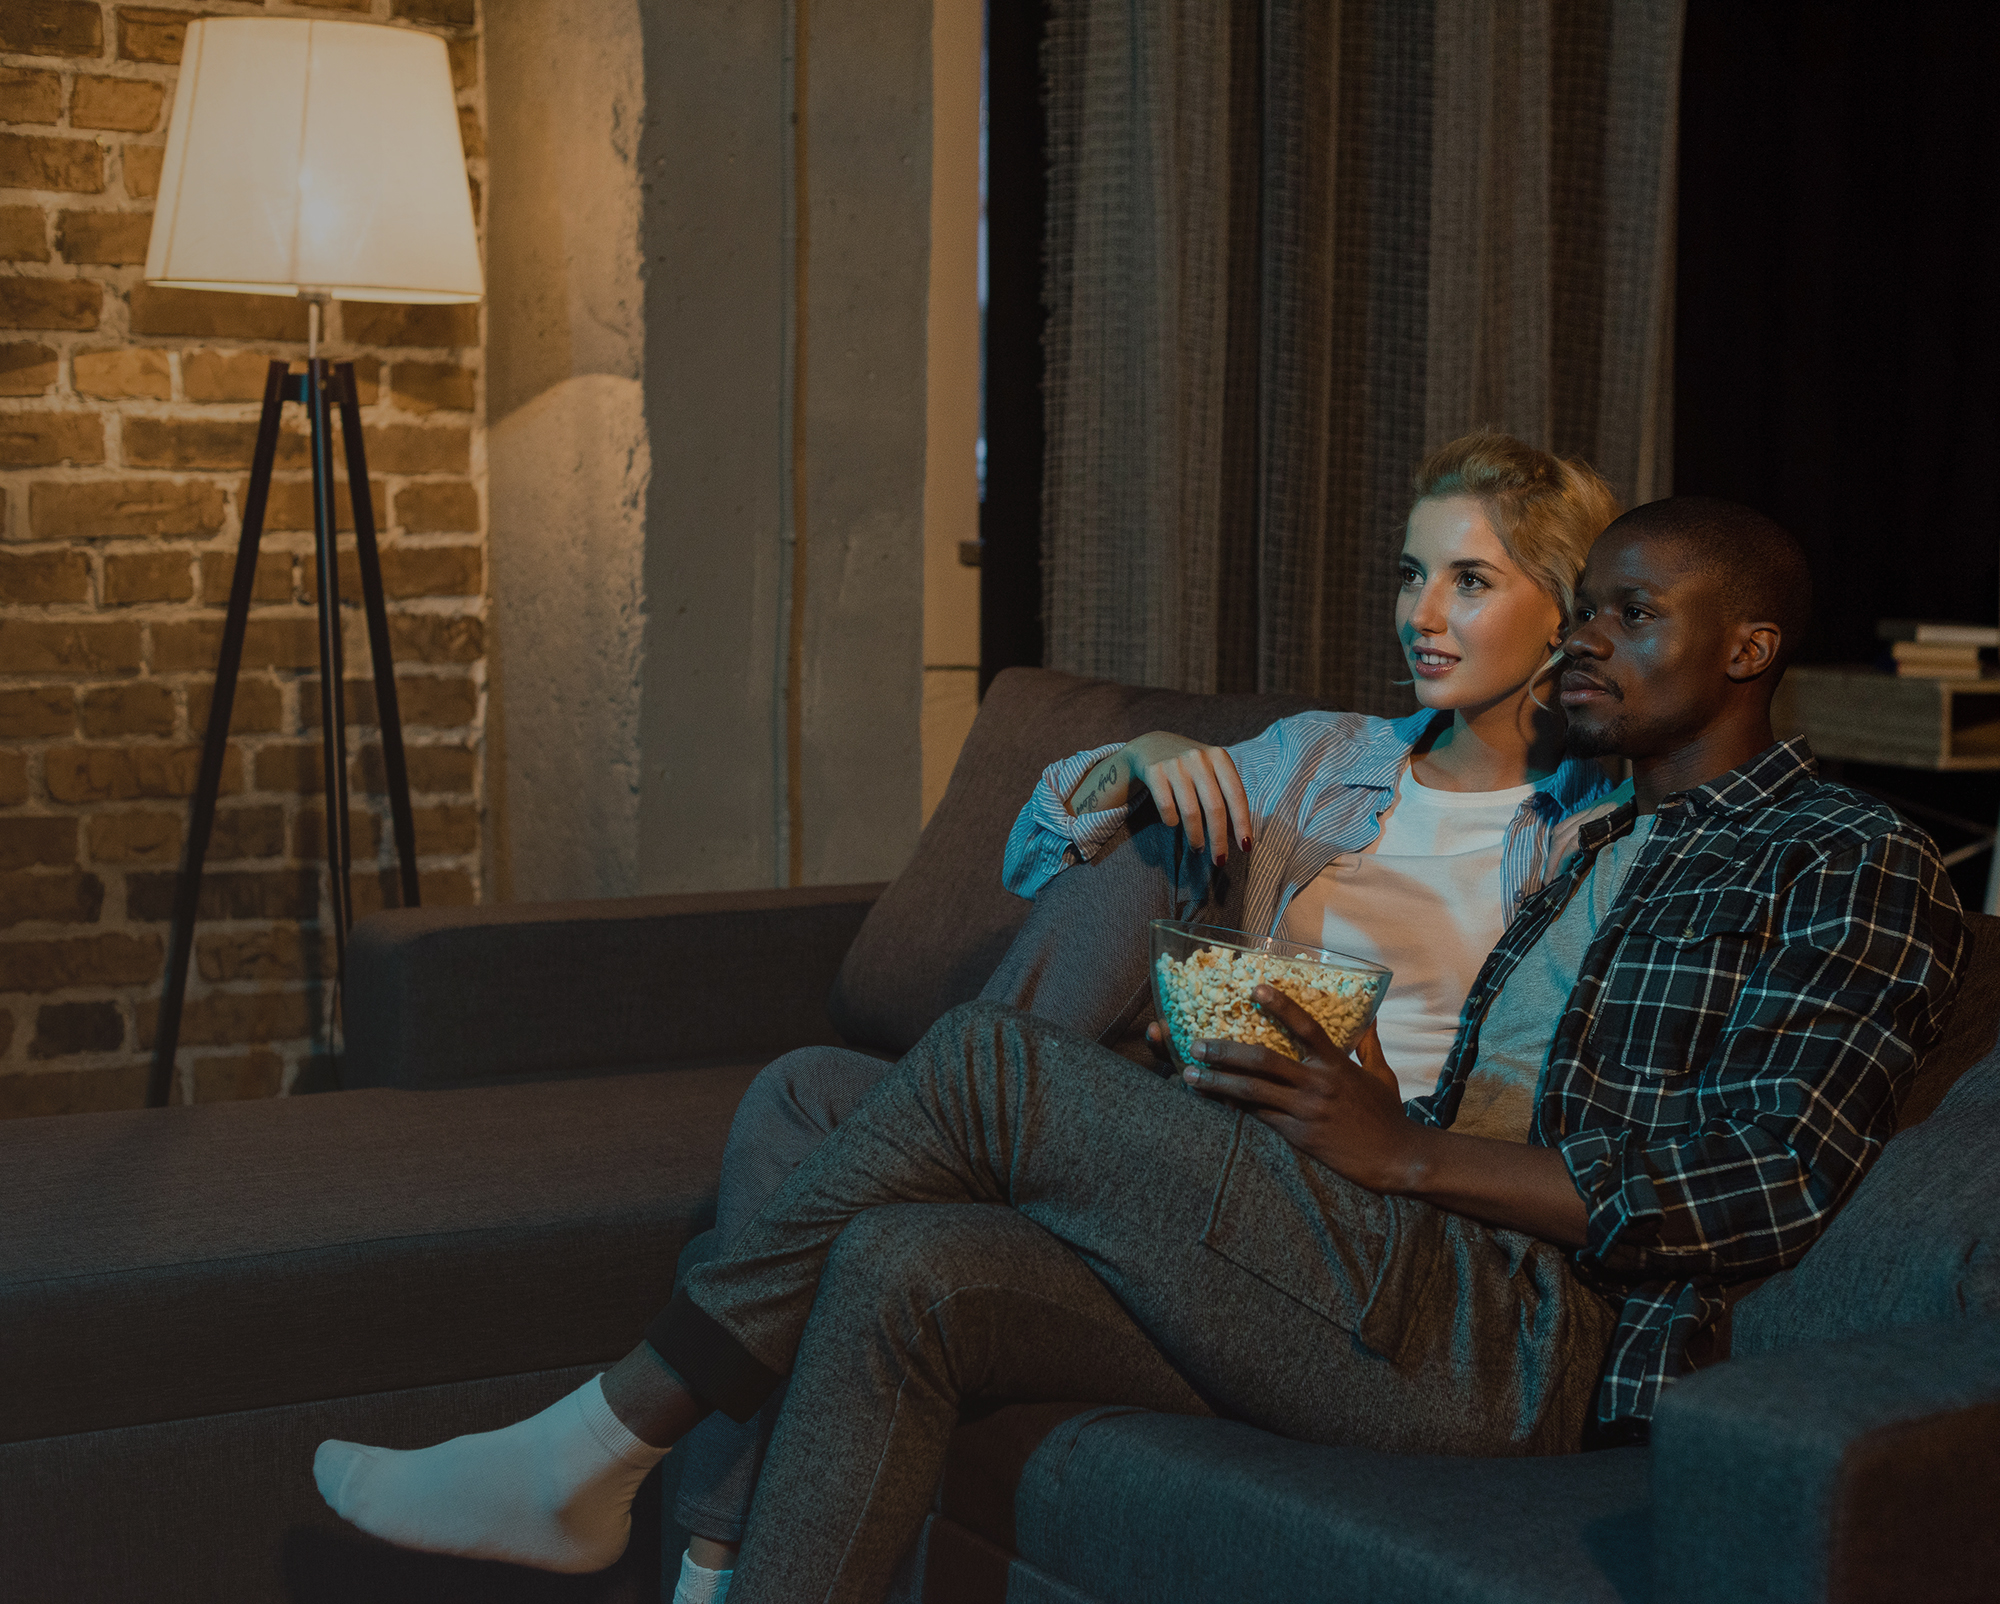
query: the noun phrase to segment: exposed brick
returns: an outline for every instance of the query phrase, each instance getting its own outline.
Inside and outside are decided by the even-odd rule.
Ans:
[[[406,761],[412,793],[439,795],[469,794],[473,789],[476,770],[476,753],[464,747],[412,745],[406,747]],[[370,795],[386,795],[386,785],[380,747],[372,744],[359,753],[352,764],[351,782],[356,789]]]
[[[272,531],[311,531],[315,525],[311,483],[309,479],[273,479],[266,508],[265,529]],[[337,530],[351,530],[353,526],[352,499],[344,476],[335,480],[335,524]],[[370,477],[370,505],[380,526],[388,502],[384,481]],[[238,505],[242,505],[247,493],[247,479],[239,486]],[[309,572],[312,564],[308,561],[301,566]]]
[[[113,554],[105,557],[103,599],[105,605],[188,600],[193,594],[192,564],[189,552],[171,551],[135,554]]]
[[[470,457],[470,431],[462,428],[426,428],[408,424],[366,428],[366,452],[371,469],[391,474],[448,473],[464,474],[468,469]]]
[[[72,803],[191,796],[200,763],[200,747],[189,745],[130,744],[114,746],[51,746],[45,757],[45,777],[51,799]],[[230,794],[242,790],[241,755],[232,747],[226,751],[221,777],[221,791]]]
[[[74,691],[70,687],[52,685],[0,691],[0,739],[24,739],[74,734],[76,722]]]
[[[30,491],[30,523],[37,538],[113,538],[210,536],[220,531],[225,514],[222,488],[210,482],[172,482],[161,480],[121,480],[84,483],[36,483]]]
[[[373,0],[298,0],[296,2],[316,9],[339,10],[353,12],[370,12],[373,8]]]
[[[222,863],[277,858],[284,855],[284,809],[276,804],[260,804],[217,810],[206,857],[209,862]]]
[[[395,0],[393,11],[396,16],[420,22],[459,27],[472,27],[476,19],[475,0]]]
[[[27,1049],[30,1059],[47,1059],[96,1052],[116,1051],[124,1044],[124,1018],[115,1002],[94,1002],[45,1004],[38,1007],[35,1033]]]
[[[118,53],[120,59],[174,65],[180,61],[190,13],[122,6],[117,9]]]
[[[275,1053],[263,1047],[243,1053],[195,1057],[192,1063],[193,1101],[198,1104],[222,1101],[270,1098],[279,1095],[282,1086],[283,1060]],[[326,4],[328,0],[315,0],[316,4]]]
[[[70,119],[72,127],[133,132],[150,132],[159,122],[165,86],[154,80],[82,75],[76,79],[72,95]]]
[[[77,820],[68,816],[17,816],[9,818],[0,830],[0,870],[15,870],[33,867],[69,867],[76,862]],[[8,975],[4,957],[0,957],[0,977]],[[0,987],[18,989],[0,978]]]
[[[462,106],[458,111],[459,128],[463,155],[468,159],[480,159],[487,155],[483,131],[476,110]]]
[[[127,418],[123,428],[123,458],[129,467],[189,470],[242,470],[251,465],[258,429],[256,421],[187,420],[150,418]],[[276,456],[277,465],[291,470],[310,465],[308,437],[290,429],[279,432]]]
[[[104,399],[170,399],[171,381],[167,353],[156,349],[131,347],[115,349],[77,352],[71,360],[76,390],[82,394]]]
[[[478,42],[476,36],[461,36],[449,40],[447,46],[454,89],[472,88],[478,81]]]
[[[77,193],[99,193],[105,188],[104,152],[94,141],[50,136],[0,133],[0,188]]]
[[[73,870],[60,874],[27,872],[0,875],[0,930],[25,922],[95,923],[103,906],[104,886],[96,875]]]
[[[121,148],[121,161],[126,195],[132,199],[152,199],[158,195],[163,165],[164,145],[141,145],[128,143]]]
[[[477,687],[464,675],[398,675],[398,712],[405,727],[457,728],[470,724],[477,711]],[[372,727],[378,722],[373,682],[349,679],[344,690],[350,723]],[[318,678],[313,676],[300,680],[299,703],[302,727],[315,732],[319,727]]]
[[[264,733],[278,731],[282,725],[282,696],[278,686],[268,678],[253,675],[238,678],[231,710],[231,729],[238,733]],[[189,732],[197,736],[205,734],[213,688],[213,680],[202,680],[188,687]]]
[[[31,206],[0,206],[0,260],[42,262],[51,259],[47,236],[46,214],[42,208]]]
[[[182,818],[178,812],[145,811],[122,813],[99,813],[88,817],[87,835],[91,859],[105,863],[172,863],[180,857],[182,841]]]
[[[252,587],[253,603],[285,603],[294,599],[293,553],[285,551],[269,551],[260,549]],[[211,551],[203,555],[201,592],[204,603],[215,606],[226,606],[233,586],[236,557],[234,552]]]
[[[351,539],[343,539],[337,552],[339,593],[344,603],[357,603],[361,595],[358,556]],[[303,603],[316,606],[319,592],[316,553],[302,553],[299,568],[300,593]]]
[[[70,211],[59,213],[57,243],[63,259],[73,264],[137,265],[146,261],[152,219],[150,212]]]
[[[88,558],[82,551],[62,550],[19,554],[0,551],[0,601],[16,603],[78,603],[90,600],[90,571]]]
[[[88,937],[34,941],[11,941],[0,945],[0,971],[10,992],[45,993],[86,986],[138,985],[159,975],[163,949],[159,937],[108,933]]]
[[[200,402],[222,402],[261,401],[271,360],[269,356],[257,353],[201,349],[184,352],[181,363],[183,390],[187,399]]]
[[[318,1022],[312,992],[289,990],[242,993],[220,992],[186,1000],[178,1040],[187,1045],[258,1044],[297,1039],[311,1035]],[[158,1001],[149,999],[138,1005],[139,1045],[148,1050],[154,1045]]]
[[[139,1063],[112,1068],[86,1069],[0,1075],[0,1118],[40,1117],[131,1109],[144,1106],[149,1070],[147,1064]]]
[[[301,668],[318,664],[317,623],[311,616],[291,618],[252,618],[245,629],[243,669]],[[217,618],[179,623],[160,623],[152,626],[153,668],[163,672],[212,670],[218,660],[223,622]]]
[[[467,347],[479,344],[477,304],[441,305],[399,305],[390,303],[344,302],[341,307],[344,338],[351,343],[370,346],[435,347]]]
[[[67,464],[90,465],[105,460],[102,416],[92,412],[74,411],[48,412],[19,411],[0,413],[0,467],[37,467]]]
[[[313,868],[205,871],[196,912],[201,921],[310,919],[317,915],[319,899],[318,871]],[[165,922],[171,918],[177,875],[171,872],[136,872],[127,874],[127,905],[129,917],[136,922]]]
[[[443,547],[418,547],[392,546],[381,553],[385,590],[389,596],[398,598],[440,595],[479,595],[482,590],[482,554],[477,546]]]
[[[324,805],[301,809],[293,824],[291,857],[308,862],[322,861],[326,855],[324,823]],[[365,808],[351,806],[349,822],[350,860],[357,863],[372,863],[381,855],[383,836],[381,822],[373,812]]]
[[[136,673],[140,666],[140,627],[133,623],[0,618],[0,673],[15,674],[65,673],[119,674]]]
[[[471,662],[483,655],[483,627],[479,618],[428,614],[392,614],[389,619],[393,653],[398,660],[430,663]]]
[[[11,1045],[13,1033],[13,1017],[10,1011],[0,1008],[0,1059],[4,1057]],[[4,1102],[0,1102],[0,1116],[6,1112]],[[0,1087],[7,1083],[0,1080]],[[18,1080],[23,1077],[11,1077]]]
[[[103,54],[102,11],[93,0],[9,0],[0,10],[0,50],[27,55],[77,57],[93,57]]]
[[[145,679],[91,689],[81,698],[81,725],[84,736],[101,738],[128,735],[170,736],[174,733],[176,722],[175,698],[170,687],[157,679]]]
[[[289,340],[304,341],[307,335],[307,305],[297,298],[185,290],[138,284],[130,292],[130,327],[133,334],[180,336],[204,339]]]
[[[296,923],[279,923],[255,929],[202,934],[197,939],[196,960],[201,977],[211,982],[298,979],[307,977],[309,960],[316,954],[316,943],[302,939],[300,928]]]
[[[467,803],[429,806],[415,809],[414,816],[417,850],[420,856],[457,856],[477,851],[479,841],[479,816],[476,806]]]
[[[471,370],[454,364],[405,361],[398,361],[391,367],[391,392],[396,405],[407,410],[424,413],[440,410],[470,411],[475,405],[475,375]]]
[[[42,394],[55,383],[57,375],[57,357],[53,348],[32,341],[0,345],[0,396],[34,396]]]
[[[25,753],[0,750],[0,806],[14,806],[26,800],[28,793],[28,779]]]
[[[99,326],[103,297],[102,286],[92,281],[13,277],[0,279],[0,329],[92,330]]]
[[[61,77],[55,72],[0,67],[0,121],[33,124],[53,124],[59,121],[61,112]]]
[[[426,871],[420,875],[420,895],[425,906],[434,908],[471,906],[477,902],[477,891],[472,876],[463,870],[438,869]]]
[[[316,743],[268,744],[258,748],[255,757],[254,786],[257,791],[310,795],[320,793],[324,785],[324,767],[320,745]]]
[[[464,482],[453,484],[408,484],[396,493],[396,521],[411,534],[458,534],[478,529],[480,525],[480,492]]]

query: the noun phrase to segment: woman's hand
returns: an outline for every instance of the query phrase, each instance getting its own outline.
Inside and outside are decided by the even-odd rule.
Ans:
[[[1250,807],[1238,772],[1225,747],[1203,745],[1171,732],[1158,731],[1139,737],[1089,771],[1066,802],[1072,814],[1120,806],[1131,800],[1131,786],[1140,784],[1150,793],[1164,822],[1181,827],[1196,850],[1208,847],[1215,862],[1225,862],[1231,841],[1247,852],[1253,843]]]
[[[1251,996],[1290,1031],[1306,1051],[1303,1060],[1293,1060],[1266,1048],[1227,1040],[1193,1043],[1196,1062],[1184,1071],[1185,1082],[1200,1093],[1233,1102],[1273,1128],[1292,1145],[1356,1183],[1384,1193],[1407,1191],[1421,1171],[1417,1153],[1420,1130],[1404,1113],[1400,1094],[1376,1044],[1371,1052],[1362,1048],[1360,1061],[1334,1047],[1319,1024],[1300,1005],[1268,985],[1258,985]]]

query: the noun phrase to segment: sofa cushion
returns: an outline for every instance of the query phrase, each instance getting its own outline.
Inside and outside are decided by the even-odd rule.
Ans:
[[[380,1090],[0,1123],[0,1175],[5,1175],[10,1225],[0,1245],[0,1442],[606,1361],[626,1351],[670,1292],[677,1252],[712,1216],[714,1184],[732,1113],[756,1066],[734,1066],[472,1090],[421,1092]]]
[[[1733,1311],[1730,1352],[1742,1355],[1860,1335],[1888,1327],[2000,1312],[2000,1145],[1994,1139],[2000,1108],[2000,919],[1971,914],[1969,961],[1944,1039],[1926,1055],[1900,1111],[1903,1127],[1803,1261],[1747,1294]]]
[[[1612,1604],[1649,1596],[1650,1526],[1646,1452],[1642,1447],[1546,1458],[1404,1456],[1290,1441],[1237,1422],[1155,1414],[1120,1407],[1012,1405],[956,1433],[941,1496],[941,1513],[1046,1574],[1104,1604],[1155,1604],[1159,1600],[1337,1598],[1392,1604]]]
[[[1215,745],[1244,741],[1282,718],[1318,705],[1306,697],[1290,695],[1202,695],[1112,684],[1046,670],[1012,668],[996,678],[987,693],[940,803],[923,832],[911,862],[874,905],[843,962],[828,1008],[835,1025],[850,1044],[895,1054],[906,1052],[944,1011],[976,997],[1025,919],[1031,904],[1006,892],[1001,880],[1005,844],[1014,821],[1045,766],[1078,751],[1166,728]]]

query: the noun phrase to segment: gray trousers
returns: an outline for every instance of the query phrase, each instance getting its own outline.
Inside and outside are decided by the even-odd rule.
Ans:
[[[693,1268],[649,1339],[699,1395],[744,1414],[783,1376],[791,1383],[763,1464],[731,1596],[740,1600],[879,1599],[925,1516],[961,1408],[981,1398],[1069,1398],[1226,1415],[1296,1438],[1400,1452],[1507,1454],[1571,1451],[1580,1445],[1614,1318],[1551,1244],[1347,1183],[1260,1123],[1112,1054],[1088,1039],[997,1004],[975,1003],[951,1013],[862,1099],[719,1256]]]
[[[1150,1018],[1148,922],[1165,917],[1237,926],[1242,876],[1229,865],[1217,872],[1203,854],[1188,849],[1182,831],[1156,822],[1115,836],[1091,863],[1066,871],[1045,887],[981,998],[1024,1009],[1098,1040],[1138,1062],[1149,1062],[1143,1027]],[[808,1048],[782,1056],[759,1073],[740,1104],[725,1148],[714,1229],[691,1245],[680,1273],[725,1250],[797,1167],[892,1067],[888,1061],[838,1048]],[[783,1400],[782,1387],[752,1421],[740,1424],[717,1412],[688,1436],[676,1451],[682,1463],[675,1519],[685,1529],[716,1541],[741,1541],[764,1453]]]

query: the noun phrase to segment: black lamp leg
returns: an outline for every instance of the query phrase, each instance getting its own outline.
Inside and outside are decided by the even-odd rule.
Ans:
[[[226,748],[283,406],[286,399],[299,399],[298,386],[288,378],[287,364],[280,360],[269,365],[249,485],[243,507],[237,556],[180,873],[177,881],[169,946],[147,1094],[148,1106],[165,1106],[170,1097],[205,854],[211,837]]]
[[[354,369],[352,362],[342,362],[334,370],[356,539],[357,561],[369,636],[384,768],[400,874],[403,907],[420,905],[413,820],[397,691]]]
[[[326,843],[337,985],[344,976],[345,941],[352,922],[351,860],[344,720],[344,675],[339,592],[328,364],[316,357],[307,363],[306,400],[310,424],[317,576],[322,740]]]

